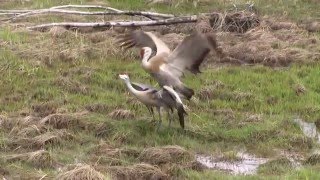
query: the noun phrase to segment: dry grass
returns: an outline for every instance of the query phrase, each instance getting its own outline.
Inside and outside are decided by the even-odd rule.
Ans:
[[[70,133],[65,130],[56,130],[52,131],[46,132],[45,133],[32,137],[18,137],[18,139],[15,135],[11,135],[8,139],[8,147],[11,149],[18,149],[22,148],[29,149],[42,149],[48,146],[49,145],[56,145],[60,144],[64,141],[66,140],[70,140],[74,139],[74,136]]]
[[[69,77],[57,77],[53,83],[53,85],[55,85],[62,88],[62,89],[66,90],[71,93],[80,93],[84,95],[88,95],[90,90],[90,88],[82,83],[76,80]]]
[[[166,146],[162,147],[156,147],[148,148],[141,152],[139,159],[144,162],[152,164],[159,165],[167,163],[181,163],[187,161],[188,161],[193,158],[192,157],[190,153],[183,148],[179,146]]]
[[[319,39],[313,35],[308,35],[307,31],[298,27],[294,23],[288,22],[281,22],[269,19],[265,19],[261,24],[261,26],[255,28],[241,35],[237,36],[233,34],[222,32],[218,33],[218,38],[223,44],[220,46],[224,47],[224,51],[227,56],[226,58],[222,59],[222,62],[239,62],[242,64],[263,64],[269,66],[288,66],[291,62],[307,63],[314,62],[320,59],[319,46]]]
[[[260,25],[260,18],[255,14],[251,12],[241,11],[240,12],[224,13],[226,14],[218,13],[213,13],[210,17],[209,19],[210,25],[215,31],[223,31],[232,32],[243,33],[251,29]]]
[[[135,117],[135,114],[129,110],[121,109],[117,109],[108,114],[108,116],[112,118],[113,119],[121,120],[122,119],[131,119]]]
[[[56,113],[57,107],[58,109],[58,104],[54,103],[44,102],[46,103],[35,104],[31,106],[32,110],[31,114],[34,116],[40,117],[44,117],[54,113]]]
[[[33,138],[32,139],[32,145],[33,147],[44,148],[45,146],[50,144],[51,145],[61,144],[61,142],[66,140],[70,140],[74,139],[74,136],[72,134],[65,130],[56,130],[51,132],[47,132],[45,133],[40,135]]]
[[[50,126],[56,129],[84,129],[87,125],[87,123],[86,123],[75,116],[66,114],[52,114],[40,120],[39,123],[42,125]]]
[[[135,179],[144,180],[162,180],[169,179],[169,177],[158,168],[149,164],[141,163],[142,164],[137,164],[130,166],[115,166],[107,168],[107,170],[112,176],[112,178],[119,180],[124,180],[122,179],[131,180],[137,180]]]
[[[52,157],[48,151],[44,150],[40,150],[32,152],[18,154],[14,154],[6,156],[3,158],[8,162],[21,161],[29,163],[36,167],[40,168],[51,167],[54,165],[54,161],[52,158]]]
[[[110,105],[99,103],[93,103],[95,104],[90,104],[85,106],[85,109],[91,112],[102,113],[104,114],[108,112],[112,107]]]
[[[57,179],[66,180],[89,180],[87,179],[96,180],[103,180],[110,179],[106,177],[106,176],[99,172],[95,170],[92,166],[84,164],[77,164],[73,165],[70,165],[65,168],[62,172],[57,175]]]
[[[320,164],[320,153],[317,152],[312,154],[306,159],[305,164],[314,165]]]

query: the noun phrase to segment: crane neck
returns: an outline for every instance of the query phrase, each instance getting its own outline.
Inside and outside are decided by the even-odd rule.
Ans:
[[[125,80],[125,83],[130,92],[135,95],[139,93],[139,91],[138,91],[134,88],[133,87],[131,84],[130,80],[128,79],[129,80]]]
[[[142,59],[142,65],[144,68],[148,68],[150,65],[149,59],[150,59],[151,54],[145,54]]]

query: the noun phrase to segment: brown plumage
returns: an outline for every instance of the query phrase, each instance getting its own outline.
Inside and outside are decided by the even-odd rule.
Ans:
[[[119,38],[120,47],[129,48],[134,47],[134,46],[142,48],[142,64],[143,68],[155,78],[161,86],[167,85],[172,87],[186,98],[190,99],[194,94],[193,90],[185,86],[180,79],[183,74],[186,70],[194,74],[200,73],[200,66],[210,51],[211,50],[215,50],[220,57],[223,53],[218,47],[215,36],[214,34],[204,34],[197,31],[185,38],[172,52],[165,43],[150,32],[144,32],[140,30],[136,30],[120,37]],[[157,53],[152,57],[152,51]]]

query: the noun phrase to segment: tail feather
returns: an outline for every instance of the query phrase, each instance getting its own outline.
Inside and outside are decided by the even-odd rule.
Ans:
[[[185,111],[185,107],[182,101],[181,100],[181,99],[176,91],[175,91],[170,87],[166,86],[162,87],[167,90],[171,95],[175,97],[177,111],[178,113],[180,125],[183,130],[185,126],[184,121],[184,115],[187,115],[187,112]]]
[[[182,129],[184,129],[185,125],[184,120],[184,115],[187,115],[187,113],[184,108],[182,104],[179,104],[177,109],[179,118],[179,122]]]
[[[184,85],[181,89],[180,87],[178,91],[188,100],[192,99],[191,98],[194,94],[194,93],[193,89],[189,88],[185,86]]]

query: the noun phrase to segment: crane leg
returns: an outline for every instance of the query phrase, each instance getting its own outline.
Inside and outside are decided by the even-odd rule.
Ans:
[[[170,109],[167,111],[168,113],[169,125],[168,125],[170,129],[171,125],[173,118],[173,113],[172,109]]]
[[[161,114],[161,107],[157,107],[157,109],[159,116],[159,121],[157,129],[158,131],[159,129],[160,128],[162,123]]]
[[[157,121],[155,119],[153,107],[150,107],[146,106],[149,112],[152,116],[153,117],[153,121],[151,122],[153,122]]]

